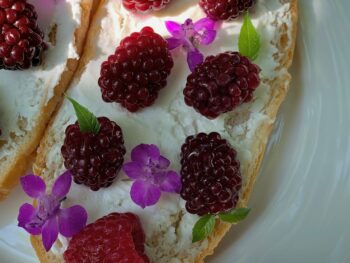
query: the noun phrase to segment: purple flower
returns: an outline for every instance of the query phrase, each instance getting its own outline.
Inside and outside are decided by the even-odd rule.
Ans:
[[[43,245],[48,252],[56,240],[59,233],[66,237],[71,237],[82,229],[86,225],[87,219],[87,213],[85,209],[78,205],[63,209],[60,208],[62,201],[64,201],[71,185],[72,179],[70,172],[66,172],[59,176],[54,183],[51,194],[46,194],[46,184],[39,176],[31,175],[24,176],[20,179],[22,187],[25,193],[36,200],[36,207],[30,204],[26,203],[20,207],[18,217],[18,226],[23,228],[29,233],[33,235],[42,235]]]
[[[143,208],[156,204],[160,198],[162,192],[160,191],[172,193],[179,193],[181,189],[181,181],[179,176],[175,171],[167,170],[170,164],[170,161],[160,154],[160,151],[156,145],[152,145],[140,144],[133,149],[131,153],[131,162],[124,164],[123,169],[127,176],[135,180],[131,188],[131,198],[135,203]]]
[[[215,22],[209,18],[204,18],[194,23],[193,23],[192,19],[188,19],[182,25],[172,21],[166,21],[166,28],[171,34],[173,36],[167,39],[169,49],[171,50],[181,46],[186,50],[187,54],[187,60],[190,70],[193,71],[197,65],[202,63],[204,59],[204,55],[198,51],[198,46],[203,45],[209,45],[214,41],[216,37]]]

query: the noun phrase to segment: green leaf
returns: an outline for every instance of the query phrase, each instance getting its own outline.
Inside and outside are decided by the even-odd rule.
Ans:
[[[211,215],[205,215],[197,221],[192,231],[192,242],[194,243],[202,240],[209,236],[213,231],[214,230],[215,222],[215,216]]]
[[[236,208],[238,209],[234,209],[227,213],[221,214],[219,216],[222,221],[230,223],[237,223],[245,219],[248,215],[250,211],[250,209],[248,208]]]
[[[243,24],[240,32],[238,44],[239,48],[239,52],[243,55],[251,59],[251,60],[255,60],[258,57],[260,48],[261,46],[260,37],[253,24],[250,18],[248,13],[246,13],[244,17],[244,22]]]
[[[72,104],[74,108],[78,121],[81,132],[91,132],[95,134],[99,133],[100,128],[100,124],[97,119],[95,115],[89,111],[86,107],[83,106],[73,99],[68,96],[65,97],[72,103]]]

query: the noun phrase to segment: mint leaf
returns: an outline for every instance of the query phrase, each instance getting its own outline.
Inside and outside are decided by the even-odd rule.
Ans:
[[[95,115],[94,115],[86,108],[73,99],[68,96],[65,97],[72,103],[72,104],[74,108],[78,121],[81,132],[91,132],[95,134],[99,133],[100,128],[100,124],[97,119]]]
[[[214,230],[215,222],[215,216],[211,215],[205,215],[197,221],[192,231],[192,242],[194,243],[202,240],[209,236],[213,231]]]
[[[244,17],[244,22],[243,24],[240,32],[238,44],[239,48],[239,52],[243,55],[251,59],[251,60],[255,60],[258,57],[261,44],[260,41],[260,37],[253,24],[250,18],[248,12]]]
[[[219,216],[222,221],[230,223],[237,223],[245,219],[248,215],[250,211],[250,209],[248,208],[237,208],[239,209],[234,209],[227,213],[221,214]]]

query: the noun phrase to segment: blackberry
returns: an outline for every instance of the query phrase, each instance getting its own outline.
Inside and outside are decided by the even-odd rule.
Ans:
[[[167,85],[166,79],[169,75],[174,64],[170,53],[167,46],[167,42],[159,35],[154,32],[152,28],[146,27],[139,33],[134,33],[122,40],[120,45],[116,50],[114,55],[109,56],[108,60],[102,63],[101,68],[101,75],[98,82],[101,89],[103,100],[107,102],[116,102],[120,104],[131,112],[135,112],[142,108],[148,107],[153,104],[158,96],[158,92]]]
[[[255,0],[200,0],[200,5],[205,12],[208,16],[209,17],[215,20],[230,20],[234,19],[253,6],[255,2]]]
[[[21,70],[30,68],[32,66],[38,66],[41,62],[42,51],[48,48],[44,40],[44,35],[37,25],[37,14],[33,5],[29,4],[26,0],[0,0],[0,69],[13,70]]]
[[[110,186],[116,177],[123,163],[126,150],[125,151],[123,136],[121,128],[114,122],[105,117],[99,117],[98,120],[100,124],[100,131],[96,134],[89,132],[81,133],[78,122],[68,126],[65,132],[66,136],[61,150],[64,160],[64,165],[73,175],[74,181],[78,184],[82,184],[86,185],[96,192],[98,190],[102,187],[106,187]]]
[[[152,10],[158,11],[159,10],[165,7],[170,1],[171,0],[123,0],[123,4],[126,9],[133,12],[146,12]]]
[[[216,118],[221,114],[232,110],[242,104],[252,100],[254,90],[260,85],[260,78],[259,76],[260,68],[256,65],[249,61],[249,59],[241,55],[237,52],[226,52],[215,56],[210,56],[201,64],[196,67],[194,71],[188,76],[186,86],[184,90],[184,94],[185,102],[188,106],[192,106],[198,112],[210,119]]]
[[[228,211],[232,209],[236,206],[238,200],[242,182],[240,170],[240,164],[236,157],[236,152],[224,138],[223,140],[218,133],[213,132],[209,134],[201,133],[195,136],[189,136],[183,145],[181,151],[181,173],[182,185],[181,196],[186,202],[186,208],[189,213],[196,214],[200,216],[208,214],[216,214]]]

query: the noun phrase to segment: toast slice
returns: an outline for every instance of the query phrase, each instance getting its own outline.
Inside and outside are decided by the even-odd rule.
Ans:
[[[38,14],[38,23],[45,36],[45,40],[50,47],[43,54],[43,62],[40,66],[21,71],[0,70],[0,87],[1,93],[0,114],[0,128],[2,132],[0,139],[0,200],[4,199],[23,173],[30,168],[33,153],[37,147],[54,110],[61,99],[63,93],[67,88],[77,67],[82,50],[90,20],[93,0],[75,0],[53,1],[44,2],[39,0],[30,0],[29,3],[33,4]]]
[[[203,117],[184,104],[182,92],[189,72],[184,57],[179,54],[174,54],[175,67],[168,81],[168,85],[160,94],[158,101],[152,107],[131,115],[118,105],[103,102],[97,83],[101,63],[112,53],[123,37],[146,26],[151,26],[164,37],[168,35],[163,24],[166,19],[181,22],[190,17],[195,21],[204,16],[196,1],[178,0],[163,11],[151,16],[133,16],[126,12],[118,1],[106,0],[101,2],[92,22],[88,36],[87,44],[76,75],[68,94],[87,107],[98,116],[106,116],[120,125],[123,129],[126,149],[128,153],[139,143],[156,143],[163,153],[173,161],[175,171],[179,169],[179,148],[187,136],[195,133],[217,131],[228,140],[237,151],[240,162],[243,181],[238,206],[246,208],[278,110],[285,97],[289,87],[291,77],[288,71],[292,61],[295,44],[297,23],[297,0],[259,0],[252,15],[253,21],[262,38],[262,49],[259,57],[256,62],[262,69],[262,84],[255,92],[253,101],[241,106],[235,110],[211,121]],[[218,221],[213,235],[199,243],[191,244],[192,228],[199,217],[187,213],[182,198],[172,195],[164,195],[156,206],[141,210],[130,199],[129,192],[131,183],[121,174],[111,187],[94,192],[86,187],[74,183],[66,201],[67,205],[79,204],[87,208],[90,223],[113,211],[124,212],[128,211],[139,215],[146,234],[146,252],[152,262],[163,263],[194,262],[203,262],[205,257],[213,253],[214,249],[231,226]],[[65,170],[59,147],[63,144],[65,127],[76,120],[72,106],[65,100],[52,122],[39,148],[34,168],[35,173],[41,175],[50,186],[56,177]],[[224,23],[216,42],[205,50],[205,55],[216,54],[229,50],[237,50],[237,40],[242,21]],[[41,262],[46,263],[64,262],[63,254],[68,242],[60,236],[52,251],[46,253],[42,246],[40,237],[31,236],[32,244]]]

